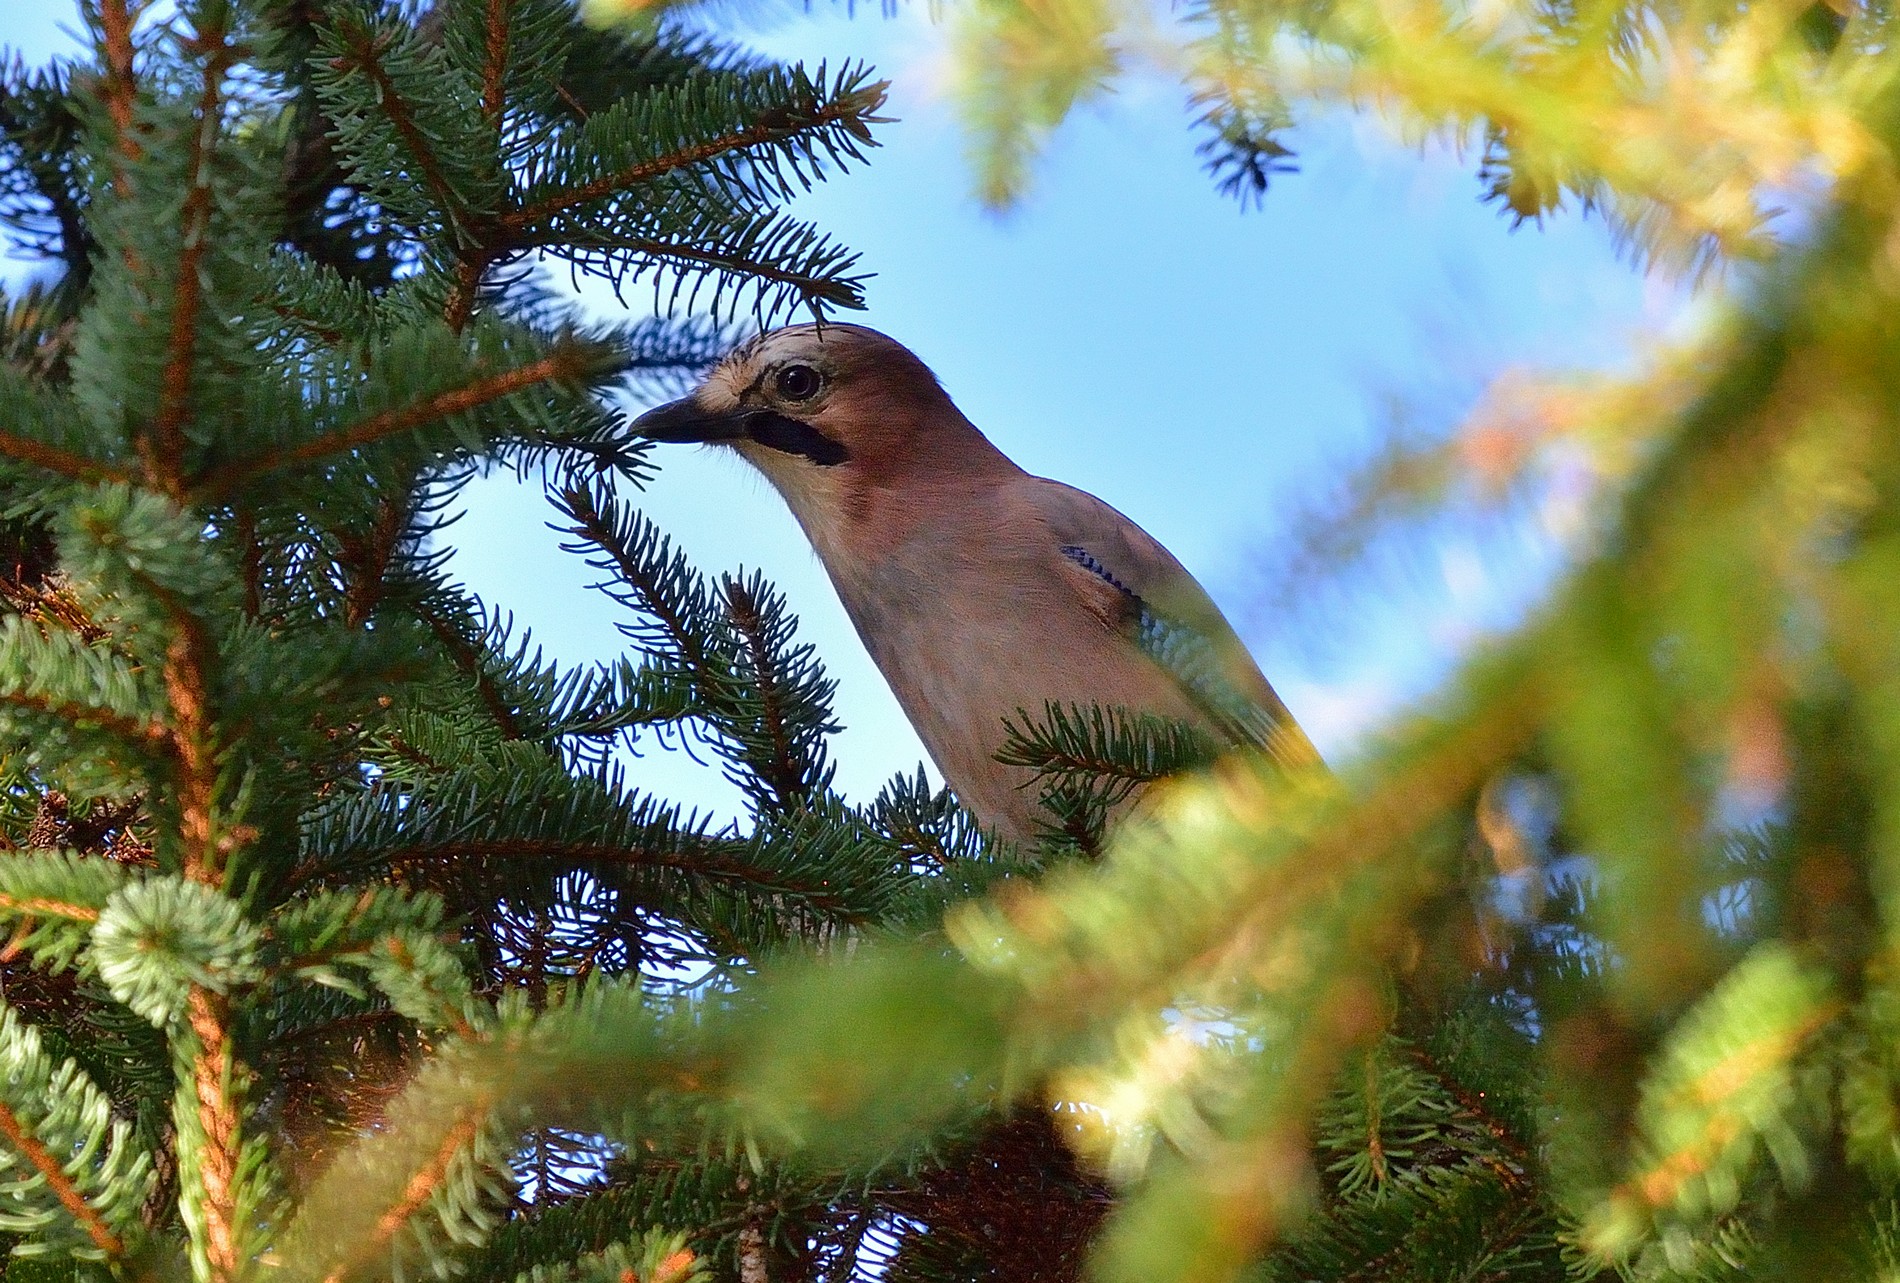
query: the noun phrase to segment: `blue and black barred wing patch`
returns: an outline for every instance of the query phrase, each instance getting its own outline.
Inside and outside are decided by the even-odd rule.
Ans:
[[[1202,631],[1161,611],[1127,585],[1085,547],[1065,544],[1060,550],[1065,557],[1116,589],[1124,598],[1128,634],[1147,655],[1165,669],[1212,724],[1233,742],[1271,750],[1277,747],[1279,720],[1274,711],[1257,704],[1228,679],[1222,645]]]

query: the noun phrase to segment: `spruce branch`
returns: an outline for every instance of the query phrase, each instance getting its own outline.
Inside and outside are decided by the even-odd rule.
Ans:
[[[194,985],[187,996],[187,1022],[194,1038],[188,1083],[181,1084],[180,1097],[190,1110],[177,1113],[181,1167],[191,1187],[182,1211],[191,1236],[194,1257],[202,1261],[209,1283],[234,1283],[244,1268],[246,1233],[241,1219],[242,1101],[239,1091],[248,1073],[238,1063],[231,1035],[231,1007],[226,995]]]
[[[131,478],[122,469],[43,442],[28,439],[13,433],[0,431],[0,453],[24,463],[53,472],[76,481],[97,483],[125,482]]]
[[[502,1027],[473,1041],[449,1039],[391,1102],[381,1127],[343,1150],[311,1188],[282,1236],[280,1252],[286,1276],[295,1283],[344,1283],[372,1272],[408,1274],[421,1265],[442,1273],[454,1248],[478,1243],[492,1233],[513,1192],[504,1161],[529,1121],[520,1102],[544,1090],[547,1066],[497,1064],[495,1038],[511,1049],[530,1050],[531,1032],[517,1007]]]
[[[482,83],[482,115],[499,139],[502,128],[505,80],[509,57],[511,0],[487,0]]]
[[[861,141],[869,142],[869,125],[887,122],[873,114],[886,100],[889,82],[880,81],[832,95],[825,94],[821,86],[812,87],[806,100],[764,112],[756,121],[718,135],[685,144],[665,154],[642,159],[565,190],[552,191],[502,215],[500,223],[511,232],[521,233],[576,206],[602,200],[681,170],[691,169],[721,157],[790,141],[827,126],[839,126]],[[839,76],[840,88],[853,78],[848,67]],[[552,168],[560,163],[556,157],[546,162]]]
[[[100,1254],[110,1260],[124,1254],[124,1244],[79,1192],[62,1168],[36,1136],[32,1135],[11,1108],[0,1101],[0,1138],[38,1172],[60,1204],[83,1229]]]
[[[101,442],[69,398],[26,373],[13,362],[0,367],[0,434],[0,454],[75,482],[124,482],[130,476],[111,456],[117,443]]]
[[[126,866],[112,860],[65,850],[33,850],[0,856],[0,920],[15,919],[14,935],[7,946],[8,953],[30,952],[41,965],[56,969],[68,968],[90,941],[90,934],[112,896],[128,883],[130,873]]]
[[[791,298],[812,309],[830,305],[850,309],[862,307],[862,277],[844,275],[858,260],[821,240],[806,224],[769,215],[738,223],[701,213],[690,233],[677,238],[575,229],[529,236],[528,242],[550,248],[560,243],[574,246],[573,261],[584,270],[605,277],[617,290],[629,272],[645,266],[670,266],[678,270],[668,303],[677,305],[681,292],[688,292],[687,308],[698,305],[699,283],[709,275],[714,281],[713,311],[721,309],[727,291],[748,288],[734,282],[750,282],[755,311],[765,315]],[[724,234],[713,232],[715,222],[725,222]]]
[[[390,1242],[442,1189],[453,1170],[473,1148],[495,1100],[479,1096],[469,1102],[444,1134],[436,1151],[411,1176],[391,1205],[378,1217],[368,1237],[334,1265],[323,1277],[323,1283],[344,1283],[366,1263],[388,1249]]]
[[[170,747],[177,766],[175,785],[185,876],[211,885],[222,881],[225,850],[221,849],[215,827],[214,814],[219,773],[217,719],[211,704],[211,670],[216,651],[199,620],[171,601],[173,636],[166,650],[163,679],[169,707]]]
[[[1761,944],[1732,969],[1674,1029],[1638,1108],[1636,1169],[1601,1201],[1583,1225],[1580,1238],[1597,1258],[1612,1265],[1626,1258],[1653,1222],[1695,1222],[1732,1211],[1749,1170],[1763,1150],[1784,1156],[1804,1125],[1818,1082],[1803,1083],[1799,1056],[1844,1013],[1845,1003],[1831,992],[1826,978],[1784,943]],[[1712,1203],[1707,1192],[1713,1187],[1720,1195]]]
[[[247,920],[238,902],[206,884],[171,875],[155,875],[122,886],[108,899],[92,932],[89,960],[119,1003],[160,1029],[175,1032],[185,1026],[192,994],[201,990],[223,994],[253,983],[260,975],[257,958],[262,932]]]
[[[838,728],[828,704],[834,687],[823,673],[810,646],[791,647],[792,626],[782,598],[770,590],[756,573],[749,581],[728,575],[720,579],[720,592],[737,644],[737,666],[722,695],[738,716],[723,716],[728,733],[741,742],[746,773],[765,784],[763,797],[776,812],[787,813],[808,807],[816,794],[829,787],[831,772],[823,753],[824,739]]]
[[[369,621],[381,598],[389,565],[410,525],[412,494],[406,491],[380,498],[376,505],[376,514],[367,537],[359,539],[339,534],[338,541],[351,575],[345,594],[345,619],[350,627],[361,628]]]
[[[670,843],[643,847],[534,838],[469,839],[396,847],[387,851],[387,859],[398,868],[481,859],[548,861],[573,867],[634,867],[679,871],[721,879],[766,895],[795,895],[821,909],[846,909],[849,903],[827,878],[798,878],[750,858],[758,848],[753,844],[731,839],[704,839],[689,845]]]
[[[138,765],[161,761],[171,749],[171,729],[159,712],[163,706],[147,671],[102,641],[89,644],[63,627],[47,627],[15,614],[0,621],[0,722],[7,722],[26,743],[39,745],[39,752],[57,757],[65,750],[77,750],[80,758],[91,758],[100,778],[123,787],[133,787]]]
[[[707,636],[711,605],[684,558],[673,550],[670,540],[636,512],[622,508],[605,489],[569,478],[554,492],[556,506],[571,523],[562,529],[576,539],[561,546],[566,551],[589,554],[587,565],[610,572],[614,579],[602,587],[614,600],[636,612],[643,622],[621,627],[638,644],[676,662],[696,675],[708,671]]]
[[[481,378],[466,386],[436,394],[408,406],[380,413],[358,423],[276,452],[233,461],[207,472],[192,489],[198,502],[216,502],[257,477],[331,457],[493,403],[539,385],[577,381],[600,373],[599,354],[579,344],[563,344],[536,360],[515,369]]]
[[[0,912],[28,917],[53,917],[90,925],[97,921],[100,912],[98,908],[50,898],[23,898],[0,892]]]
[[[325,29],[339,41],[341,56],[332,60],[331,69],[337,72],[361,72],[374,86],[376,104],[404,143],[421,176],[443,210],[449,213],[452,227],[461,225],[468,216],[454,185],[450,181],[432,143],[418,123],[415,109],[391,78],[382,57],[395,40],[394,32],[377,32],[351,15]]]
[[[23,1022],[11,1005],[0,1007],[0,1142],[0,1185],[8,1196],[6,1210],[0,1213],[0,1230],[36,1236],[26,1246],[29,1252],[45,1252],[64,1247],[82,1257],[118,1263],[127,1254],[128,1236],[139,1232],[138,1211],[153,1178],[150,1158],[135,1142],[131,1126],[114,1116],[111,1101],[70,1059],[58,1062],[45,1050],[41,1031]]]
[[[444,310],[444,319],[452,331],[460,333],[472,318],[482,282],[495,256],[491,250],[480,247],[472,247],[464,252],[455,269],[454,284]]]
[[[221,104],[223,76],[237,56],[222,27],[198,30],[195,42],[204,50],[203,83],[197,104],[196,129],[189,139],[184,174],[187,190],[180,212],[179,251],[158,403],[149,437],[139,437],[147,480],[176,501],[184,500],[184,423],[189,411],[192,372],[200,336],[198,321],[203,298],[201,271],[214,198],[212,167],[217,143],[224,129]]]
[[[134,133],[137,88],[132,31],[144,4],[129,8],[126,0],[98,0],[98,14],[103,36],[102,50],[104,69],[100,87],[114,131],[117,150],[122,162],[136,162],[143,157],[143,148]],[[115,167],[114,186],[121,196],[128,194],[126,171],[122,163]]]
[[[750,587],[729,576],[720,582],[727,609],[754,676],[758,692],[759,722],[769,751],[760,771],[778,808],[787,811],[801,804],[810,792],[809,761],[795,746],[787,726],[787,718],[771,646],[756,597]]]
[[[495,725],[506,739],[521,739],[521,729],[514,709],[504,697],[486,661],[488,655],[452,626],[444,615],[424,607],[419,613],[460,670],[474,680],[477,693]]]
[[[1008,736],[997,761],[1034,770],[1039,780],[1075,777],[1114,782],[1123,793],[1139,785],[1206,766],[1218,756],[1218,747],[1194,725],[1116,708],[1066,706],[1051,702],[1044,705],[1041,720],[1033,720],[1024,709],[1005,721]]]
[[[0,689],[0,702],[42,714],[80,729],[95,727],[130,742],[152,744],[170,739],[170,728],[160,722],[136,720],[96,706],[56,700],[35,692]]]

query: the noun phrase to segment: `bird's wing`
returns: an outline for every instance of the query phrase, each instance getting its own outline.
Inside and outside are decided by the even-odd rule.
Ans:
[[[1168,672],[1190,700],[1227,738],[1263,748],[1289,767],[1317,763],[1318,755],[1213,601],[1189,573],[1162,545],[1120,512],[1088,493],[1039,477],[1032,482],[1031,499],[1056,544],[1068,578],[1096,616],[1125,635]]]

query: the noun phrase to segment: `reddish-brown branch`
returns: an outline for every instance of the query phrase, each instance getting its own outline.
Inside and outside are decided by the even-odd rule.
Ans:
[[[433,613],[425,610],[423,615],[431,630],[448,650],[457,667],[476,682],[477,691],[488,713],[506,738],[512,740],[521,738],[521,728],[514,712],[502,698],[501,693],[482,661],[482,655],[468,644],[445,620]]]
[[[262,614],[262,599],[263,549],[259,539],[256,514],[248,508],[238,508],[234,514],[234,535],[239,545],[245,602],[245,613],[254,620]]]
[[[183,500],[184,424],[188,411],[191,374],[197,347],[197,326],[203,302],[200,275],[212,206],[211,157],[220,127],[222,77],[232,55],[223,31],[200,32],[200,43],[209,50],[197,112],[197,132],[188,155],[187,180],[190,185],[181,210],[180,249],[173,309],[157,409],[150,436],[141,441],[148,479],[174,500]]]
[[[132,32],[135,19],[124,0],[100,0],[100,16],[104,39],[103,58],[104,63],[103,94],[117,139],[117,147],[123,161],[137,161],[142,155],[142,149],[134,134],[136,83],[133,65],[134,51]],[[126,194],[127,181],[122,164],[115,173],[114,184],[120,195]]]
[[[124,471],[60,448],[0,431],[0,453],[23,462],[81,481],[126,481],[131,478]]]
[[[184,849],[184,873],[188,879],[215,885],[221,880],[222,862],[213,837],[213,808],[217,769],[206,657],[208,643],[197,620],[182,610],[171,611],[175,636],[167,650],[164,681],[171,712],[171,741],[178,772],[177,795],[180,811],[180,833]]]
[[[379,1254],[390,1240],[422,1209],[447,1178],[450,1169],[463,1150],[473,1145],[494,1102],[491,1096],[484,1094],[465,1107],[430,1160],[411,1176],[398,1199],[377,1221],[368,1240],[358,1244],[325,1275],[324,1283],[344,1283],[359,1263]]]
[[[576,531],[606,553],[623,580],[639,591],[644,609],[659,621],[696,678],[704,677],[707,664],[705,652],[694,630],[654,588],[643,568],[618,542],[614,528],[594,500],[590,490],[578,486],[565,488],[562,497],[580,524]]]
[[[504,103],[505,74],[509,40],[509,16],[510,0],[488,0],[486,15],[486,34],[483,79],[483,116],[490,127],[499,131]]]
[[[457,333],[465,326],[473,310],[481,279],[500,248],[491,243],[498,226],[487,217],[473,218],[450,183],[424,131],[380,61],[379,51],[364,28],[357,27],[348,35],[351,60],[376,86],[380,106],[416,163],[416,167],[450,221],[476,243],[463,247],[463,255],[445,312],[446,321]],[[505,94],[505,70],[508,40],[507,0],[491,0],[488,6],[482,108],[484,118],[499,131]]]
[[[162,745],[169,735],[169,729],[159,722],[143,722],[89,705],[48,700],[19,691],[0,691],[0,701],[18,707],[29,708],[70,723],[92,725],[128,740],[153,745]]]
[[[826,282],[805,274],[777,267],[761,260],[745,258],[717,250],[706,250],[687,244],[641,237],[599,236],[584,240],[586,248],[622,250],[652,258],[671,259],[702,264],[789,285],[808,294],[823,296]]]
[[[305,315],[292,308],[281,303],[272,303],[272,311],[280,317],[298,326],[321,341],[331,346],[342,346],[346,337],[342,331],[325,325],[313,318]]]
[[[229,1010],[226,998],[196,985],[188,997],[187,1018],[199,1044],[193,1063],[193,1089],[204,1140],[196,1176],[203,1193],[204,1247],[213,1280],[234,1280],[240,1272],[240,1249],[237,1218],[237,1175],[241,1137],[236,1103],[229,1095],[238,1075],[229,1035]]]
[[[1460,798],[1470,794],[1521,745],[1538,723],[1530,713],[1541,695],[1533,676],[1526,673],[1491,699],[1486,707],[1416,762],[1382,782],[1337,823],[1327,827],[1305,844],[1298,859],[1262,867],[1265,876],[1283,879],[1268,896],[1253,888],[1244,893],[1258,906],[1217,941],[1178,966],[1181,974],[1220,974],[1220,968],[1231,965],[1235,942],[1254,940],[1259,918],[1278,912],[1332,880],[1387,853]]]
[[[381,64],[379,52],[366,29],[356,26],[350,33],[349,51],[356,65],[376,86],[379,104],[413,157],[422,176],[445,209],[454,214],[462,208],[452,186],[447,180],[424,133],[415,120],[406,102]]]
[[[376,519],[367,539],[351,542],[345,546],[353,577],[346,591],[346,621],[351,628],[361,628],[369,619],[380,599],[388,566],[406,524],[407,505],[387,497],[379,502]]]
[[[760,714],[766,736],[772,746],[772,756],[762,772],[772,788],[774,800],[783,812],[798,810],[805,801],[806,773],[796,755],[785,722],[779,674],[764,636],[764,624],[757,602],[741,582],[729,578],[722,583],[730,617],[741,638],[752,667],[760,695]]]
[[[79,922],[96,922],[100,916],[100,911],[90,907],[43,897],[19,898],[0,893],[0,912],[11,912],[29,916],[58,917]]]
[[[445,309],[445,322],[455,333],[460,333],[471,319],[482,281],[490,261],[490,255],[479,250],[470,250],[457,266],[455,273],[455,282]]]
[[[225,496],[235,485],[255,477],[370,444],[448,416],[469,411],[541,383],[579,376],[584,367],[572,352],[556,352],[527,365],[427,399],[401,409],[378,414],[351,427],[319,437],[282,452],[237,460],[205,475],[196,488],[197,497],[204,500]]]
[[[95,1246],[112,1257],[122,1256],[124,1244],[82,1195],[55,1158],[38,1139],[27,1130],[10,1108],[0,1102],[0,1134],[12,1148],[39,1172],[60,1203],[84,1229]]]
[[[33,932],[33,924],[28,918],[22,918],[15,926],[5,946],[0,948],[0,965],[12,964],[25,949],[27,943]],[[6,849],[12,850],[11,842]]]
[[[773,121],[754,125],[638,163],[503,215],[499,221],[505,230],[516,231],[569,208],[597,200],[681,168],[699,164],[723,154],[787,139],[815,128],[875,110],[882,100],[881,96],[867,103],[859,94],[847,99],[819,106],[793,123]]]

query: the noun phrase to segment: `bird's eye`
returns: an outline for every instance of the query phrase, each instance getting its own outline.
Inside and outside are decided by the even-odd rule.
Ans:
[[[791,401],[804,401],[816,395],[822,385],[822,377],[816,369],[806,364],[791,364],[778,371],[775,378],[775,389],[782,398]]]

